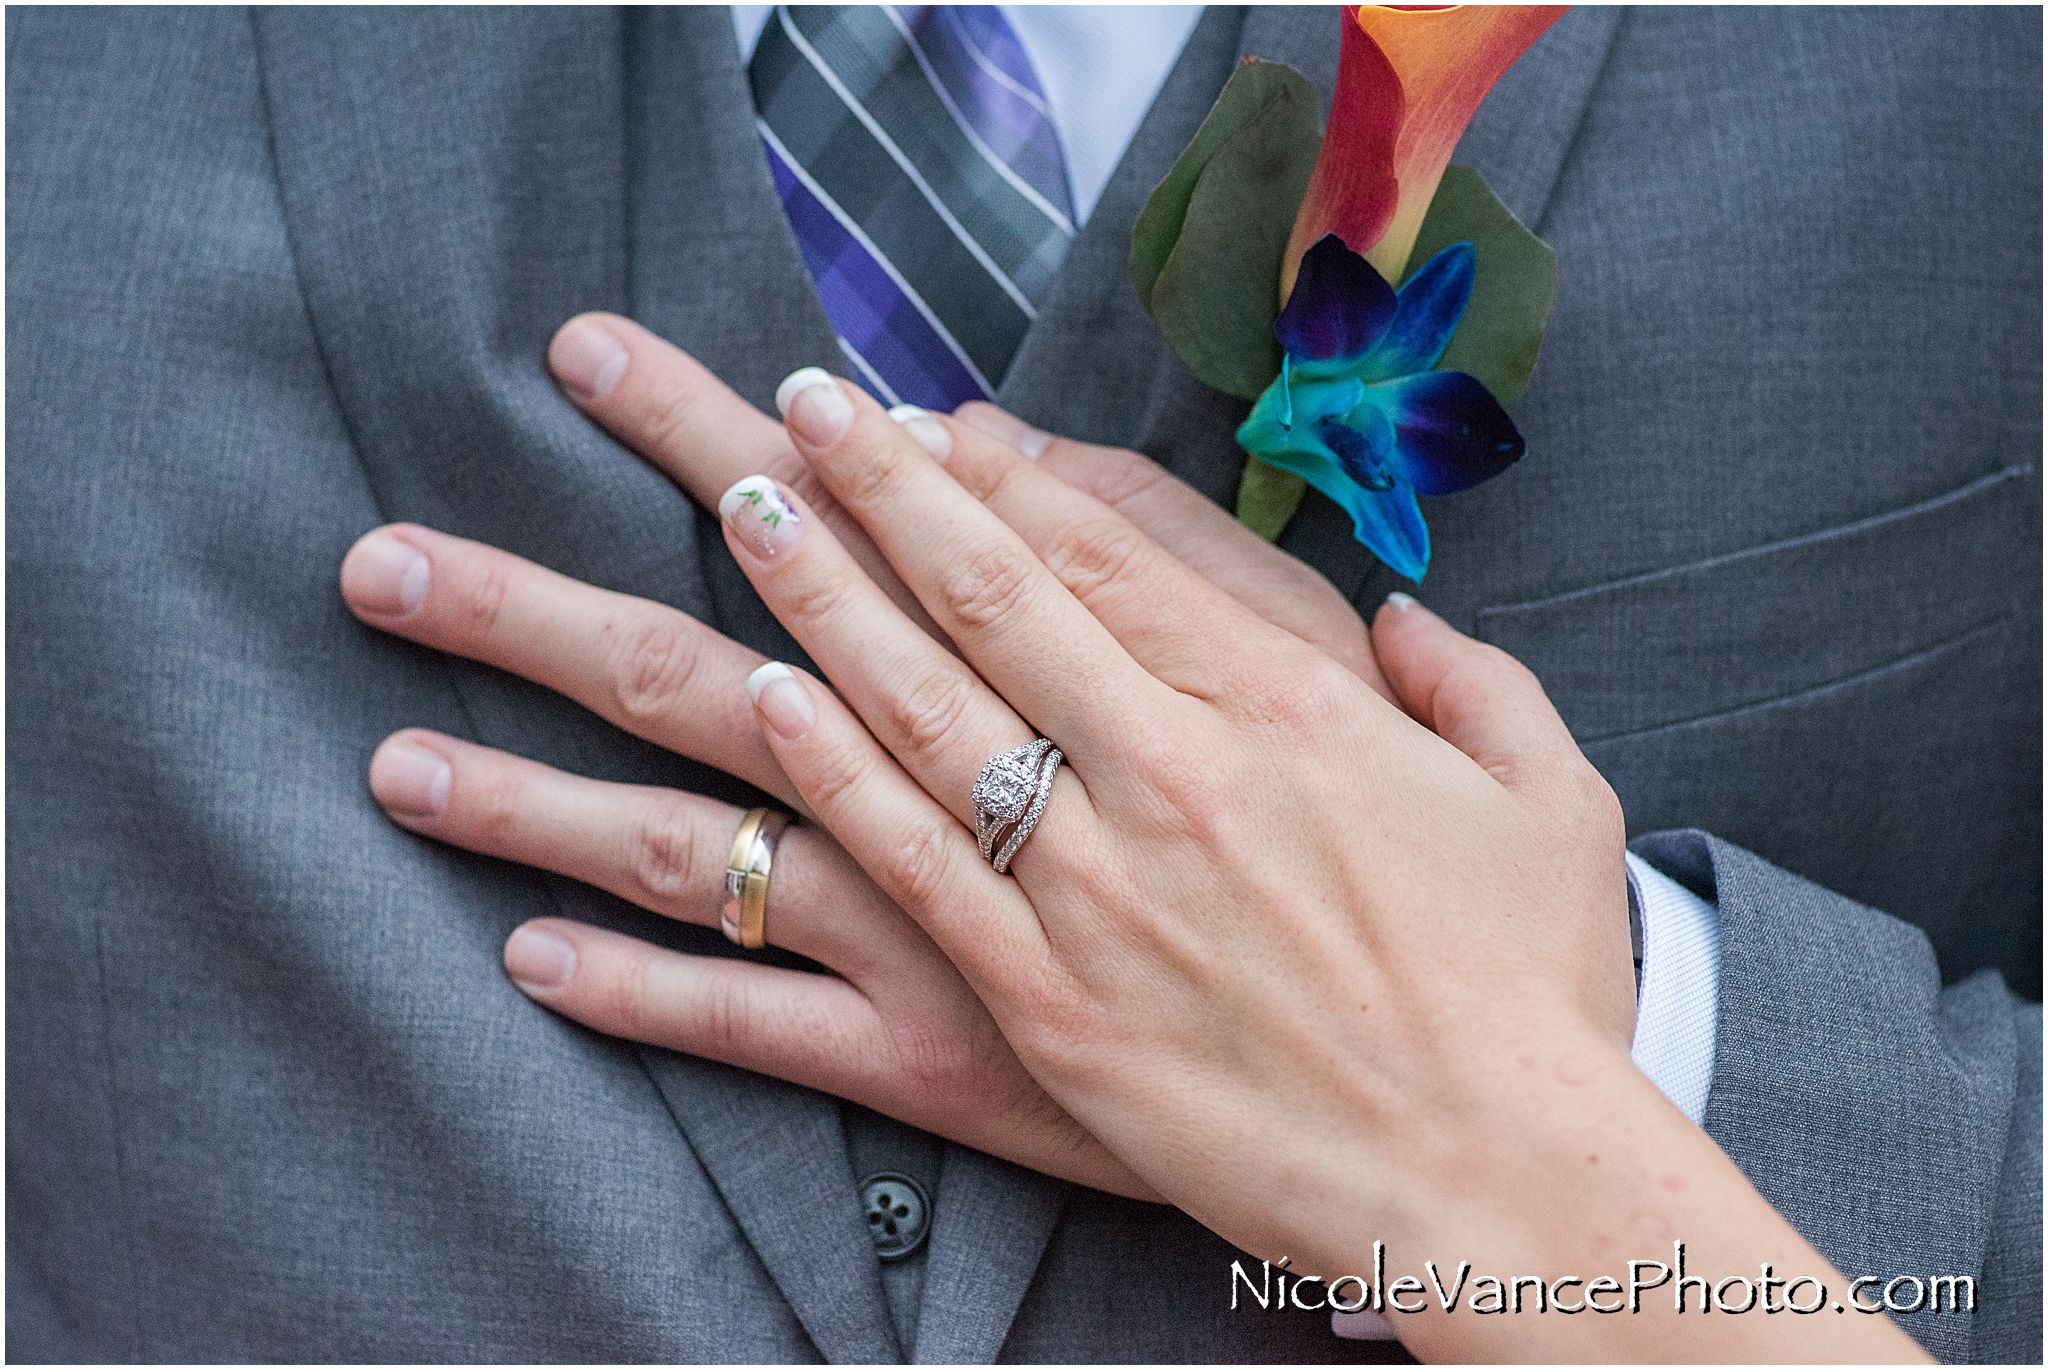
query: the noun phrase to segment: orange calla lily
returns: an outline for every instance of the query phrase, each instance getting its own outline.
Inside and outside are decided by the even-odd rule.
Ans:
[[[1326,234],[1334,233],[1396,285],[1456,142],[1494,82],[1568,7],[1482,5],[1434,7],[1359,6],[1344,27],[1338,77],[1325,141],[1296,220],[1283,266],[1282,299],[1287,297],[1303,254]]]

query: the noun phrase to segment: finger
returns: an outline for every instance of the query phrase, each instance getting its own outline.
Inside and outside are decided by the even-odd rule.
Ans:
[[[704,797],[661,788],[594,781],[435,732],[413,729],[395,734],[380,746],[369,767],[370,788],[387,815],[402,826],[461,848],[546,869],[601,888],[664,917],[717,928],[725,899],[725,870],[743,810]],[[793,824],[777,842],[766,929],[769,942],[856,978],[905,951],[904,938],[922,936],[879,892],[838,844],[817,828]]]
[[[567,395],[612,435],[663,471],[704,508],[714,508],[721,492],[746,475],[762,473],[801,493],[879,587],[923,628],[931,622],[855,520],[840,508],[792,446],[781,424],[745,401],[694,358],[633,321],[609,313],[587,313],[568,320],[550,343],[549,365]]]
[[[1387,698],[1393,698],[1374,657],[1367,624],[1336,587],[1312,568],[1263,539],[1189,485],[1138,453],[1048,435],[992,404],[976,401],[957,409],[952,419],[1033,459],[1038,467],[1120,514],[1194,572],[1269,623],[1295,635],[1338,660]],[[1028,502],[1016,501],[995,510],[1038,550],[1038,540],[1011,517],[1030,514]]]
[[[786,378],[777,396],[793,440],[823,481],[865,528],[938,625],[1001,696],[1082,762],[1112,755],[1131,729],[1157,723],[1176,696],[1137,665],[1112,636],[1053,576],[1017,535],[973,498],[864,393],[811,368]]]
[[[864,1105],[909,1124],[1040,1171],[1138,1199],[1159,1202],[1158,1196],[1048,1099],[1001,1042],[975,1039],[996,1029],[977,1006],[929,998],[915,982],[864,990],[835,978],[719,958],[689,956],[567,920],[541,919],[524,924],[508,938],[503,960],[516,985],[538,1003],[596,1030],[771,1075]]]
[[[974,821],[973,780],[990,757],[1032,741],[1033,731],[974,671],[915,626],[875,589],[829,531],[807,519],[808,508],[762,476],[737,483],[719,502],[729,546],[770,610],[824,670],[874,735],[919,783],[971,829]]]
[[[1129,520],[1012,447],[956,420],[945,468],[971,494],[1016,531],[1068,590],[1109,630],[1143,668],[1180,691],[1215,701],[1241,695],[1249,666],[1295,644],[1284,631],[1263,620],[1164,549]],[[1208,502],[1187,491],[1205,509]]]
[[[412,525],[391,525],[364,535],[344,558],[340,580],[344,599],[363,622],[424,645],[488,663],[556,690],[626,731],[724,771],[792,803],[797,798],[753,725],[740,685],[765,658],[667,606],[591,587],[496,549]]]
[[[598,1031],[736,1065],[847,1097],[859,1098],[875,1075],[885,1040],[877,1008],[857,989],[839,977],[766,966],[727,957],[702,957],[673,952],[615,932],[553,918],[527,922],[508,939],[503,956],[507,972],[521,990],[540,1003]]]
[[[1401,706],[1414,718],[1467,755],[1511,789],[1556,778],[1561,770],[1585,767],[1583,756],[1534,675],[1505,651],[1466,637],[1404,594],[1394,594],[1382,606],[1374,619],[1373,636],[1378,658]]]
[[[1047,851],[1070,851],[1089,838],[1086,795],[1067,769],[1058,772],[1054,794],[1038,827],[1013,864],[1018,882],[996,875],[980,855],[973,835],[899,766],[831,692],[803,673],[773,662],[748,681],[760,727],[789,776],[819,817],[892,902],[912,915],[999,1016],[1004,986],[1046,962],[1048,947],[1043,929],[1019,885],[1033,876]]]

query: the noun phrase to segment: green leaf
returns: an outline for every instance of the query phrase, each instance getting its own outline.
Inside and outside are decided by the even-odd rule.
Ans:
[[[1203,383],[1241,398],[1255,399],[1280,371],[1281,350],[1272,332],[1282,257],[1321,144],[1320,97],[1305,77],[1285,66],[1247,58],[1234,73],[1194,140],[1153,194],[1134,229],[1130,261],[1133,283],[1169,344]]]
[[[1301,476],[1253,457],[1248,459],[1241,481],[1236,503],[1236,518],[1271,543],[1276,541],[1297,509],[1309,486]]]
[[[1472,241],[1476,250],[1476,275],[1472,294],[1458,328],[1436,369],[1462,371],[1479,380],[1505,409],[1513,405],[1524,390],[1535,363],[1556,292],[1556,260],[1551,248],[1527,229],[1500,202],[1475,169],[1448,167],[1428,210],[1410,258],[1410,273],[1454,241]]]

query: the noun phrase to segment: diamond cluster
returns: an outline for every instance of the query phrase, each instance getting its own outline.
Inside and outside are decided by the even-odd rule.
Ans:
[[[1002,822],[1013,821],[1024,813],[1035,786],[1037,766],[1027,767],[1020,762],[1005,756],[996,759],[985,769],[975,785],[973,796],[976,806]]]
[[[1061,755],[1045,738],[989,759],[973,785],[972,798],[977,810],[977,839],[983,857],[992,861],[1000,874],[1005,868],[1010,854],[1021,844],[1042,811]],[[999,854],[996,848],[997,836],[1013,823],[1018,824]]]

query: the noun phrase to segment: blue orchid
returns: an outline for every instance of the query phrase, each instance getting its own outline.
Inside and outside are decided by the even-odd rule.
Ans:
[[[1524,439],[1482,383],[1462,372],[1431,370],[1443,354],[1469,301],[1477,256],[1471,242],[1452,243],[1414,273],[1397,294],[1369,263],[1329,233],[1305,253],[1291,296],[1273,328],[1285,351],[1281,375],[1261,396],[1236,436],[1243,449],[1272,465],[1295,472],[1352,513],[1357,538],[1397,572],[1420,582],[1429,560],[1429,536],[1415,496],[1454,494],[1495,476],[1523,457]]]

